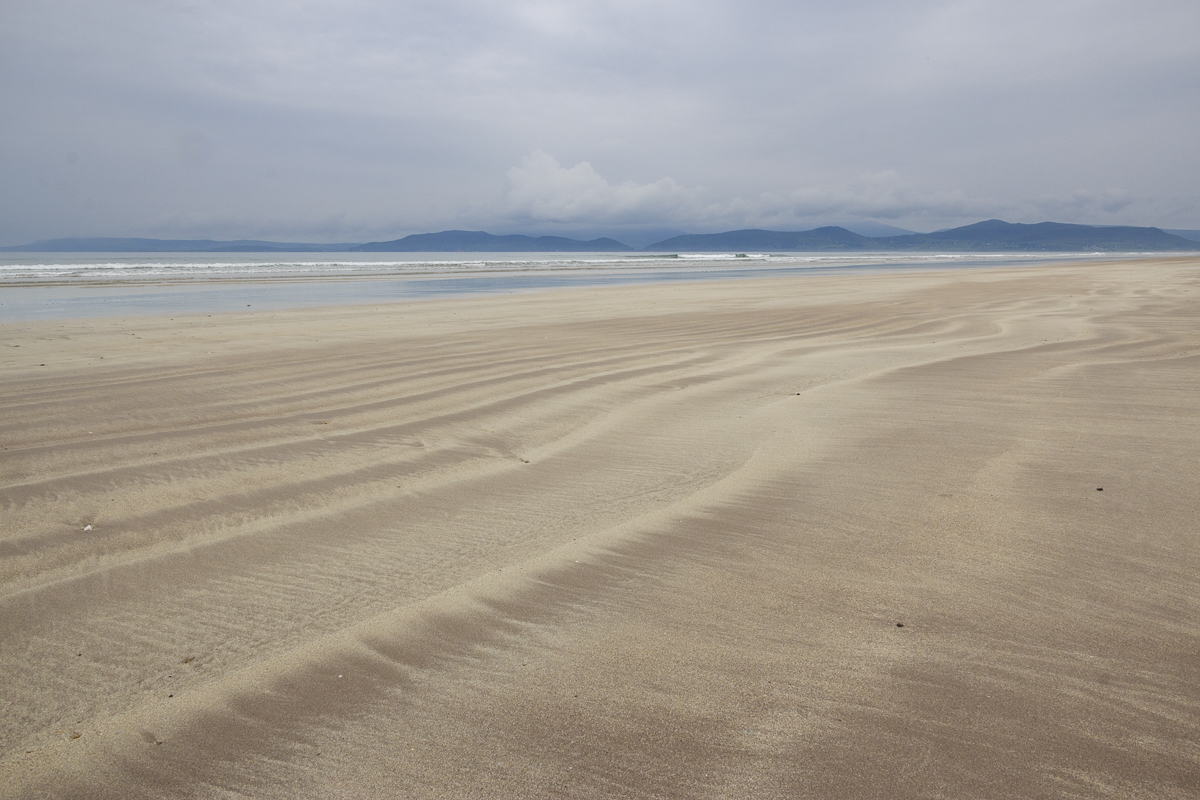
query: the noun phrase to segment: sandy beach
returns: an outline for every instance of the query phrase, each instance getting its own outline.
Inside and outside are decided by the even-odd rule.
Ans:
[[[1196,798],[1200,786],[1200,258],[1167,258],[1091,264],[647,285],[309,310],[16,322],[0,326],[0,793],[4,798],[587,798]]]

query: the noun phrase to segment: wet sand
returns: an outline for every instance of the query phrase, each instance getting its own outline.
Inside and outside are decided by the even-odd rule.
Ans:
[[[435,797],[1190,798],[1200,786],[1200,258],[1091,265],[656,285],[299,311],[0,324],[0,797]]]

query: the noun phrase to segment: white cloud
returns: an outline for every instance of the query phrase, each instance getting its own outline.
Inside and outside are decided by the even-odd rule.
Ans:
[[[803,229],[825,224],[869,219],[914,222],[922,220],[974,220],[1003,211],[1018,211],[994,199],[973,197],[958,189],[939,189],[915,184],[896,171],[863,174],[843,184],[801,186],[789,191],[763,193],[755,197],[713,197],[714,193],[701,187],[686,187],[667,177],[646,185],[628,181],[617,185],[604,178],[587,160],[566,168],[553,156],[538,149],[508,171],[507,213],[510,219],[554,223],[682,225],[697,231],[748,227]]]
[[[941,189],[913,183],[896,171],[864,174],[841,186],[804,186],[784,195],[765,195],[760,202],[759,213],[761,217],[776,220],[849,220],[860,219],[902,220],[975,218],[994,213],[1003,205],[994,199],[973,197],[958,189]]]
[[[1132,206],[1136,201],[1133,193],[1125,189],[1110,188],[1100,191],[1078,189],[1066,195],[1043,197],[1035,204],[1041,214],[1050,218],[1083,219],[1112,217],[1119,214]]]
[[[603,177],[586,160],[569,168],[562,166],[555,157],[536,149],[517,166],[508,170],[508,179],[511,187],[507,197],[510,213],[541,222],[570,222],[609,223],[688,220],[703,212],[702,189],[682,187],[669,177],[645,185],[630,181],[615,185]]]

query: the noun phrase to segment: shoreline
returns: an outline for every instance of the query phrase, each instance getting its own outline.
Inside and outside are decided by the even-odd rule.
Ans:
[[[383,302],[406,302],[446,297],[476,297],[515,292],[529,292],[609,286],[659,284],[692,281],[710,281],[975,269],[1016,268],[1171,259],[1152,255],[1006,254],[979,255],[947,254],[946,260],[865,259],[865,263],[838,263],[800,266],[761,265],[730,268],[729,261],[704,262],[669,268],[634,267],[618,270],[606,266],[497,271],[485,267],[474,271],[340,275],[336,274],[214,275],[199,277],[136,277],[31,281],[0,280],[0,323],[41,319],[65,319],[98,316],[145,315],[234,311],[247,305],[270,310]],[[835,257],[834,261],[863,261],[864,256]]]

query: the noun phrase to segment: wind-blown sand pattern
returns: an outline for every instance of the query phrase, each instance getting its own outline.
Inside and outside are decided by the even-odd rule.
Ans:
[[[661,285],[279,313],[41,322],[1,325],[0,748],[3,797],[722,797],[905,798],[1197,797],[1200,780],[1200,263],[1196,258],[1079,266]]]

